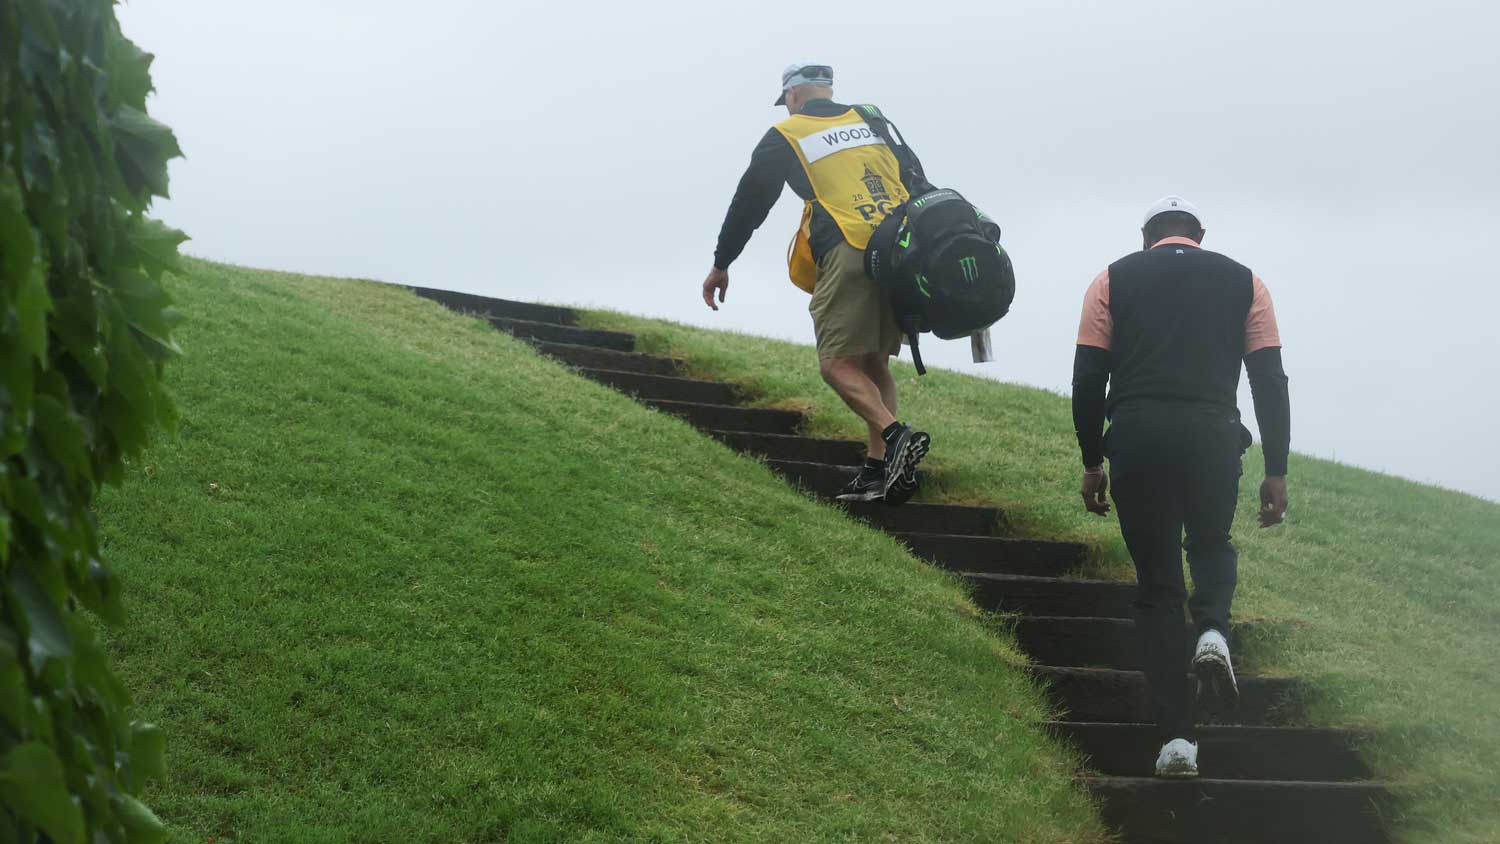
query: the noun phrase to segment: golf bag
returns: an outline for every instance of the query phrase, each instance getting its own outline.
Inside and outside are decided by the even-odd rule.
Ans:
[[[887,293],[902,332],[907,336],[918,373],[925,374],[918,343],[919,334],[928,331],[945,340],[971,335],[987,328],[1007,313],[1015,292],[1014,270],[1008,255],[999,244],[1000,228],[953,189],[935,189],[914,197],[891,212],[874,231],[864,255],[866,273]]]

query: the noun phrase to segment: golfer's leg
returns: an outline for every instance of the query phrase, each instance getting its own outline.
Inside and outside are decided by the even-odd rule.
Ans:
[[[1194,584],[1189,606],[1196,634],[1211,628],[1229,636],[1231,606],[1237,582],[1237,553],[1231,542],[1231,529],[1237,503],[1242,466],[1238,424],[1214,422],[1193,435],[1194,458],[1187,474],[1188,488],[1185,515],[1186,538],[1184,544]]]
[[[1166,434],[1148,418],[1137,417],[1135,421],[1118,418],[1110,434],[1109,451],[1112,495],[1120,521],[1122,534],[1136,568],[1137,592],[1133,607],[1149,691],[1151,715],[1159,730],[1161,741],[1191,737],[1191,714],[1189,708],[1187,636],[1182,607],[1186,596],[1181,557],[1182,515],[1183,500]]]

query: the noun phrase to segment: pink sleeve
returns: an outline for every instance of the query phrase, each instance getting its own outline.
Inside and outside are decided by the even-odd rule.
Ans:
[[[1113,327],[1109,304],[1109,273],[1107,269],[1095,278],[1086,292],[1077,340],[1077,344],[1091,346],[1106,350],[1111,348]]]
[[[1273,303],[1268,290],[1259,276],[1253,276],[1253,296],[1245,327],[1246,348],[1244,353],[1247,355],[1265,348],[1278,347],[1282,345],[1276,320]]]

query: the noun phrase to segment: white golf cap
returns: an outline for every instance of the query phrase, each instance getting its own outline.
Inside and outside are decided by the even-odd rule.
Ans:
[[[1197,221],[1200,228],[1204,228],[1202,216],[1196,206],[1179,196],[1175,195],[1169,195],[1157,201],[1147,210],[1143,222],[1143,227],[1160,214],[1172,212],[1182,212],[1191,216]]]
[[[773,105],[784,105],[787,91],[800,85],[815,83],[829,85],[833,84],[833,70],[828,64],[808,63],[795,63],[787,66],[782,73],[782,93]]]

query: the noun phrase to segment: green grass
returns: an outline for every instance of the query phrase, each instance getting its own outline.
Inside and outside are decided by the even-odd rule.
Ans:
[[[1235,534],[1242,555],[1236,617],[1270,619],[1284,623],[1261,627],[1256,657],[1274,672],[1304,675],[1318,687],[1311,714],[1316,722],[1374,727],[1380,734],[1369,750],[1381,774],[1398,785],[1405,804],[1397,828],[1413,842],[1494,842],[1500,839],[1500,579],[1500,504],[1296,454],[1288,473],[1291,503],[1287,525],[1260,531],[1254,522],[1262,460],[1258,447],[1247,454]],[[930,482],[922,495],[930,500],[996,503],[1006,508],[1011,530],[1020,535],[1082,540],[1098,549],[1091,568],[1103,576],[1129,578],[1131,568],[1115,521],[1085,514],[1077,490],[1081,470],[1066,396],[937,369],[919,380],[904,362],[897,367],[903,418],[919,423],[934,436]],[[820,381],[812,347],[598,311],[588,315],[588,323],[639,332],[646,347],[684,356],[698,374],[743,383],[764,405],[805,408],[815,433],[860,438],[864,429]],[[1294,349],[1287,362],[1293,380],[1298,366]]]
[[[144,717],[165,725],[172,779],[148,796],[179,842],[1069,842],[1101,840],[1092,806],[1068,781],[1075,762],[1036,728],[1047,713],[1010,640],[971,606],[957,583],[910,558],[895,542],[793,492],[756,462],[736,456],[677,421],[576,376],[495,330],[390,286],[247,270],[193,260],[169,288],[188,318],[169,380],[183,412],[180,435],[155,447],[99,505],[105,552],[123,572],[131,623],[110,636],[113,656]]]

